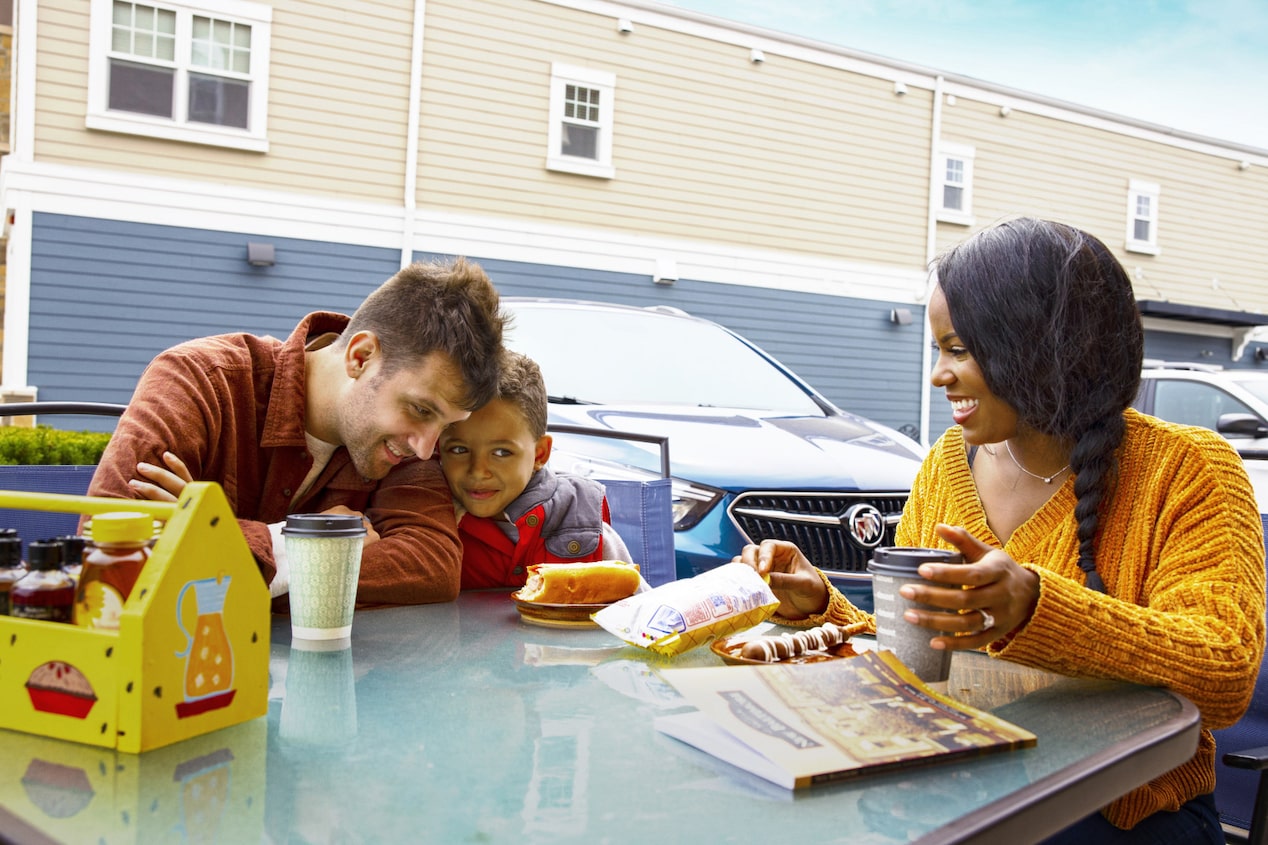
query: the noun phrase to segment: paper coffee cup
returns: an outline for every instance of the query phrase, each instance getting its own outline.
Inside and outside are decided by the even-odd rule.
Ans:
[[[899,588],[906,583],[923,581],[917,570],[920,564],[927,562],[960,564],[963,560],[961,553],[944,550],[908,547],[881,547],[874,550],[867,571],[871,573],[878,648],[891,651],[924,682],[942,683],[948,680],[953,651],[935,649],[930,646],[930,640],[937,632],[906,622],[902,616],[908,608],[938,609],[912,602],[900,595]]]
[[[289,599],[293,639],[318,640],[335,640],[350,637],[365,529],[360,517],[351,515],[292,514],[282,529],[289,569]]]

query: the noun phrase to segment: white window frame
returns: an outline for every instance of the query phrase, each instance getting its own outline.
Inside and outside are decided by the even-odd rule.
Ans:
[[[88,101],[85,124],[90,129],[146,136],[176,141],[267,153],[267,109],[269,98],[269,59],[272,7],[248,0],[205,0],[195,3],[182,0],[134,0],[138,3],[176,12],[176,77],[172,118],[108,109],[113,0],[91,0]],[[203,15],[249,25],[251,29],[250,99],[246,129],[187,121],[189,48],[193,15]]]
[[[548,145],[546,163],[546,169],[609,179],[616,175],[612,159],[612,141],[614,121],[616,76],[612,73],[554,62],[551,68],[549,108]],[[598,130],[595,159],[564,155],[562,149],[566,86],[571,84],[600,91]]]
[[[936,219],[941,222],[965,226],[973,226],[975,222],[973,214],[973,178],[975,147],[957,143],[943,141],[938,144],[937,169],[934,182],[937,193],[937,206]],[[947,176],[950,161],[959,161],[962,166],[963,182],[955,185],[962,190],[962,207],[958,209],[945,207],[945,190],[949,183]]]
[[[1125,249],[1130,252],[1157,255],[1161,252],[1158,240],[1159,206],[1160,184],[1134,179],[1130,179],[1127,202],[1126,239]],[[1150,238],[1143,240],[1136,238],[1136,222],[1141,219],[1147,220],[1149,227]],[[1139,203],[1142,199],[1148,201],[1149,213],[1143,216],[1139,212]]]

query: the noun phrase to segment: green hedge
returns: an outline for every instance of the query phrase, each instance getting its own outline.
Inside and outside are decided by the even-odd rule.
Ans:
[[[9,426],[0,427],[0,465],[93,465],[98,463],[111,435],[107,433],[97,432],[58,430],[46,425],[40,425],[34,428]]]

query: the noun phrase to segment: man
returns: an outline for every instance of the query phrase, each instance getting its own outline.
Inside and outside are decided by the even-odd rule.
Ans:
[[[216,481],[222,486],[275,600],[287,593],[288,573],[280,530],[288,512],[359,514],[368,523],[357,596],[358,605],[426,603],[453,600],[459,591],[461,552],[448,486],[433,455],[439,431],[488,401],[496,393],[504,318],[496,290],[479,266],[459,258],[451,263],[414,264],[400,271],[369,296],[351,317],[325,312],[307,314],[286,341],[240,333],[193,340],[164,351],[146,368],[91,481],[89,495],[174,501],[190,480]]]

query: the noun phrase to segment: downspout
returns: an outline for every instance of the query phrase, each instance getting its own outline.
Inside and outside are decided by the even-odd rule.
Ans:
[[[33,213],[29,193],[10,184],[16,170],[19,183],[23,173],[29,173],[34,157],[34,137],[38,10],[36,0],[18,0],[13,9],[13,61],[10,84],[10,151],[0,164],[0,205],[3,209],[3,234],[7,238],[4,306],[3,373],[0,380],[5,392],[15,399],[36,399],[35,393],[28,384],[31,274],[31,241]]]
[[[943,76],[939,75],[935,77],[931,118],[929,180],[926,244],[926,267],[929,267],[936,255],[937,247],[937,227],[936,210],[939,206],[937,194],[940,184],[939,171],[939,145],[941,121]],[[932,337],[927,317],[922,325],[922,368],[920,412],[920,441],[927,447],[930,443],[929,434],[930,412],[930,387],[925,376],[932,371]],[[927,288],[922,304],[928,305]]]
[[[418,177],[419,133],[421,86],[426,8],[426,0],[415,0],[409,92],[407,138],[404,166],[404,191],[402,212],[402,233],[400,267],[404,268],[413,262],[413,245],[415,234],[416,196]]]

